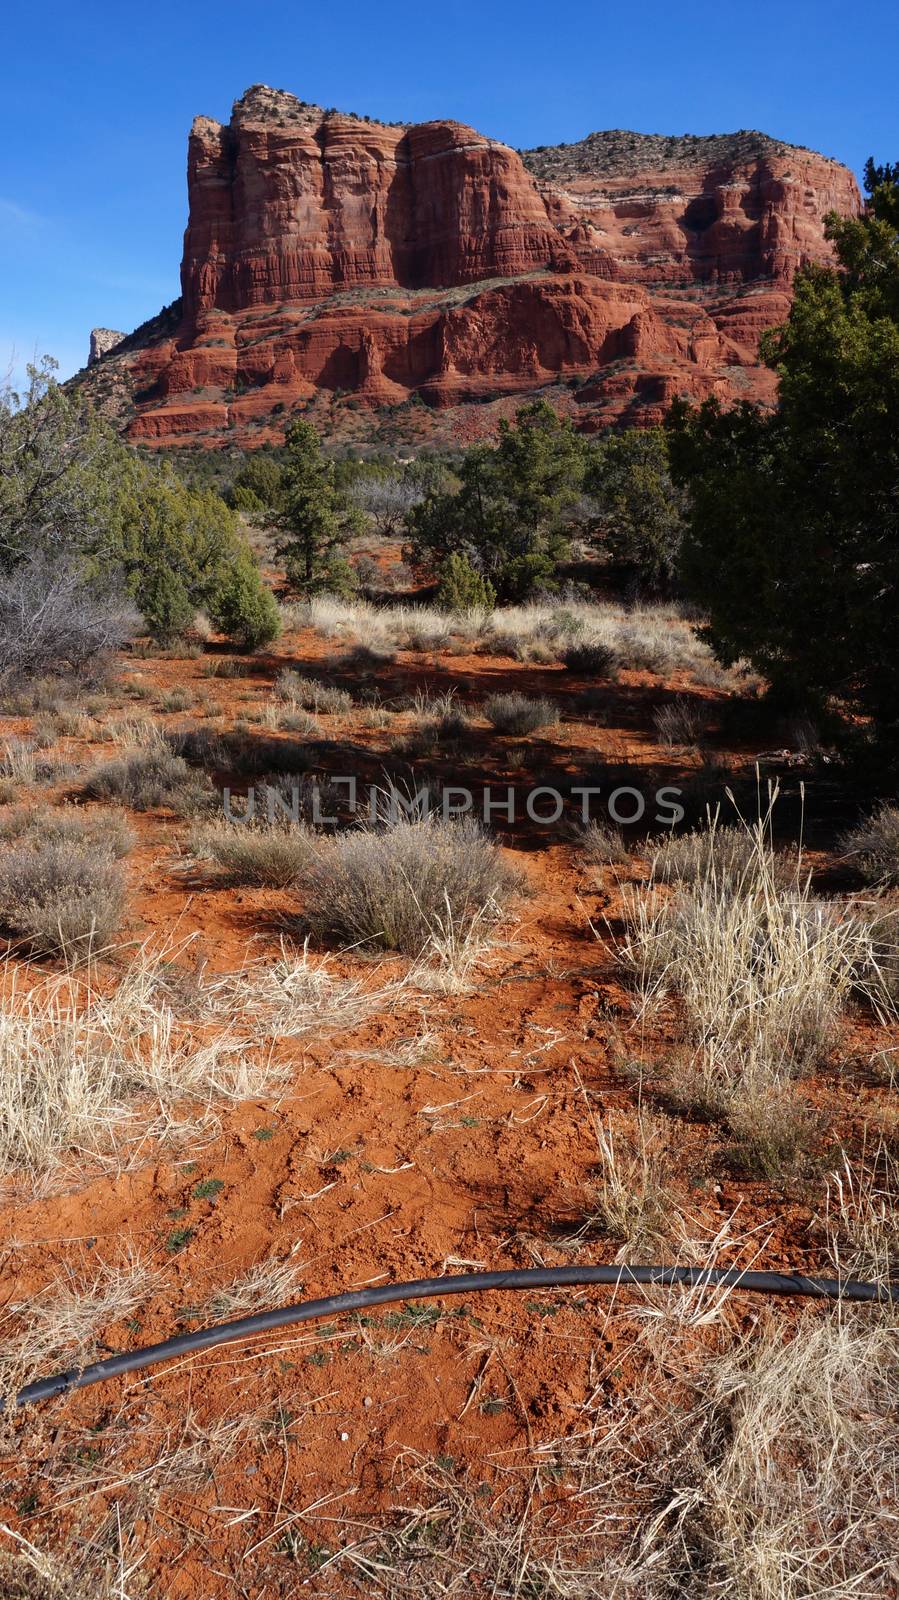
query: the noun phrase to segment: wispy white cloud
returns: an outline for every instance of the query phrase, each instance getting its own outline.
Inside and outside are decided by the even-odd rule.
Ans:
[[[46,226],[46,219],[35,212],[20,205],[16,202],[0,196],[0,236],[19,240],[35,237]]]

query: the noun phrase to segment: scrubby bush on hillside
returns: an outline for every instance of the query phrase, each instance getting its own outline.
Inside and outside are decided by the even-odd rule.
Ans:
[[[351,711],[353,704],[352,695],[347,691],[301,675],[290,669],[283,669],[275,681],[274,692],[279,698],[317,714],[341,713]]]

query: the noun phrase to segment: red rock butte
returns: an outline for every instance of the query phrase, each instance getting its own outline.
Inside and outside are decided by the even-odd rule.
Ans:
[[[706,137],[595,133],[578,143],[519,152],[453,121],[389,125],[308,105],[287,93],[256,85],[235,104],[229,125],[199,116],[190,131],[187,220],[179,302],[92,364],[87,382],[136,442],[148,444],[251,445],[279,437],[291,413],[322,402],[351,402],[358,434],[364,412],[401,411],[413,402],[454,414],[461,438],[473,407],[558,389],[567,409],[588,428],[657,421],[674,397],[773,400],[776,379],[758,360],[759,334],[785,317],[795,272],[806,263],[830,261],[825,216],[857,213],[861,202],[853,174],[830,158],[752,132]]]

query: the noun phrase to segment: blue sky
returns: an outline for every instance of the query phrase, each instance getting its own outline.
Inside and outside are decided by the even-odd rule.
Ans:
[[[420,120],[449,115],[518,147],[576,139],[594,129],[622,127],[644,132],[707,133],[754,127],[833,155],[860,171],[866,156],[899,161],[899,98],[896,82],[899,7],[873,0],[858,11],[825,0],[753,4],[586,0],[575,6],[525,0],[467,3],[275,5],[221,0],[210,7],[160,0],[142,6],[47,0],[40,7],[12,0],[3,28],[4,86],[0,115],[0,380],[14,351],[17,369],[36,352],[55,354],[65,376],[83,364],[93,324],[129,330],[176,295],[186,204],[186,138],[194,113],[227,119],[232,101],[253,81],[284,88],[307,100],[388,119]]]

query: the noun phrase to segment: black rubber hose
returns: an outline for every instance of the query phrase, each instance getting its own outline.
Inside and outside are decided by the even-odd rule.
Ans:
[[[182,1356],[239,1340],[266,1331],[398,1301],[493,1290],[520,1290],[596,1284],[616,1287],[631,1285],[676,1285],[738,1288],[768,1294],[870,1302],[899,1300],[899,1282],[884,1284],[735,1269],[662,1266],[589,1265],[458,1274],[377,1286],[265,1311],[177,1336],[149,1346],[115,1355],[87,1366],[40,1379],[24,1387],[16,1396],[16,1406],[48,1399],[65,1391],[81,1388]]]

